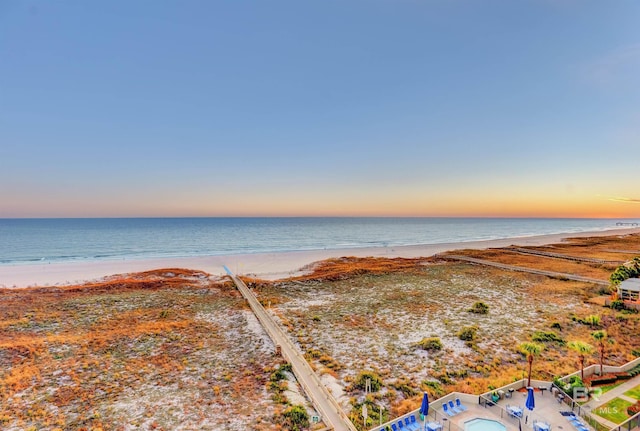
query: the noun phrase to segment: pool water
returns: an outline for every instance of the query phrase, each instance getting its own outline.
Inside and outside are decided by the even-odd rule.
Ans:
[[[506,431],[506,426],[501,423],[497,421],[486,419],[477,418],[464,422],[464,431]]]

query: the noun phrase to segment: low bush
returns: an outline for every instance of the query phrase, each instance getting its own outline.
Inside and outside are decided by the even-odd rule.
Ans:
[[[625,306],[623,301],[621,300],[613,300],[609,305],[610,308],[617,310],[621,310],[625,309]]]
[[[640,374],[640,365],[638,365],[628,371],[628,373],[631,377],[635,377],[636,375]]]
[[[594,386],[609,384],[614,383],[618,380],[617,376],[604,376],[602,377],[598,377],[591,379],[591,385]]]
[[[295,431],[300,431],[309,427],[309,417],[307,412],[303,406],[299,405],[293,405],[288,408],[282,412],[281,416],[283,425],[288,429]]]
[[[418,394],[419,392],[408,383],[406,382],[397,382],[399,383],[391,384],[390,386],[404,394],[405,398],[409,398]]]
[[[477,327],[475,326],[466,326],[468,327],[463,327],[457,334],[459,339],[465,341],[472,341],[475,339],[477,331]]]
[[[475,302],[471,308],[466,311],[477,314],[488,314],[489,310],[489,306],[482,302]]]
[[[532,340],[536,342],[555,342],[559,344],[563,345],[567,342],[565,340],[553,331],[545,332],[547,331],[535,331],[532,335]]]
[[[627,412],[630,417],[631,417],[639,413],[640,413],[640,401],[639,401],[627,408]]]
[[[442,341],[437,337],[427,337],[416,343],[416,346],[424,350],[432,351],[441,350],[443,346]]]
[[[436,398],[442,397],[446,393],[440,382],[436,381],[423,381],[422,384],[425,388],[426,387],[433,397]]]
[[[353,383],[352,382],[352,387],[361,390],[365,390],[368,379],[370,383],[370,388],[372,392],[376,392],[380,390],[382,386],[382,381],[379,375],[373,371],[361,371],[356,377]]]

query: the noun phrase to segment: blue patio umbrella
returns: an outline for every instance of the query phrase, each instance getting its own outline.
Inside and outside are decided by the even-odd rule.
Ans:
[[[423,419],[424,426],[426,429],[426,416],[428,415],[429,411],[429,402],[428,395],[425,391],[424,393],[422,403],[419,412],[421,416],[422,421]]]
[[[525,407],[530,410],[533,411],[535,407],[534,391],[532,387],[528,387],[527,390],[528,392],[525,404]]]

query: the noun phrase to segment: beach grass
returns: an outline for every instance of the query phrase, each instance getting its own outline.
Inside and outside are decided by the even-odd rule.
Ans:
[[[484,392],[489,385],[500,386],[522,377],[526,364],[525,358],[514,348],[519,342],[530,340],[534,333],[554,330],[561,339],[589,339],[593,328],[580,322],[588,315],[599,314],[619,342],[608,351],[608,361],[625,362],[630,359],[628,347],[633,344],[633,332],[638,326],[638,318],[617,319],[616,312],[584,301],[597,293],[598,288],[588,284],[517,273],[482,266],[438,261],[434,259],[402,261],[397,272],[387,261],[382,272],[380,260],[347,258],[335,262],[327,262],[328,268],[318,266],[317,272],[295,280],[272,283],[257,283],[259,296],[272,302],[271,310],[316,365],[319,372],[329,374],[345,391],[341,400],[345,403],[358,394],[348,390],[350,380],[363,368],[375,370],[385,382],[384,396],[393,414],[401,414],[418,404],[421,390],[430,390],[428,382],[438,383],[445,391]],[[574,371],[576,359],[563,343],[549,342],[534,366],[534,377],[548,379]],[[421,339],[438,336],[443,348],[426,351],[418,346]],[[467,326],[474,326],[476,337],[466,341],[458,339],[459,330]],[[478,300],[489,305],[488,314],[472,313],[468,311]],[[339,278],[332,269],[338,266],[348,268]]]
[[[276,427],[275,416],[281,407],[271,400],[265,391],[272,370],[280,360],[272,354],[275,348],[230,282],[212,281],[204,274],[192,271],[168,270],[156,274],[151,273],[82,286],[55,288],[0,290],[0,420],[0,429],[176,429],[183,426],[192,429],[245,429],[250,422],[253,429],[269,430]],[[262,406],[259,411],[250,407],[257,404]]]
[[[173,429],[177,428],[245,430],[249,423],[254,430],[280,429],[279,415],[289,401],[269,389],[271,377],[283,361],[274,355],[275,347],[230,281],[197,271],[168,269],[117,277],[77,286],[0,290],[0,428],[15,429]],[[594,314],[616,343],[606,348],[606,364],[622,364],[632,359],[640,324],[639,314],[618,312],[589,302],[602,289],[595,285],[432,258],[398,259],[345,257],[318,262],[303,275],[275,281],[245,279],[270,314],[281,324],[346,411],[362,404],[365,396],[357,380],[363,372],[373,372],[381,385],[378,392],[368,395],[392,418],[419,407],[422,390],[436,397],[453,390],[477,394],[522,378],[528,365],[516,345],[551,332],[533,366],[533,377],[547,380],[575,371],[577,359],[563,341],[589,340],[594,328],[585,318]],[[616,248],[615,236],[592,244],[588,238],[558,246],[567,254],[595,247]],[[557,272],[570,272],[585,265],[553,258]],[[622,249],[640,248],[640,236],[620,236]],[[526,256],[523,265],[549,265],[550,258]],[[488,305],[487,314],[469,312],[478,301]],[[424,349],[421,340],[438,338],[438,348]],[[458,333],[465,327],[473,328],[473,337],[461,340]],[[286,394],[304,402],[295,386],[294,380]],[[511,253],[491,251],[493,258]]]

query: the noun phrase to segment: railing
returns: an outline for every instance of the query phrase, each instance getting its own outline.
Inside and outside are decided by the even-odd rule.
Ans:
[[[600,264],[621,264],[625,261],[617,260],[607,260],[594,258],[575,256],[532,249],[528,249],[519,247],[507,247],[506,249],[520,253],[540,256],[574,261],[579,262],[584,262]]]
[[[635,430],[640,428],[640,413],[638,413],[624,422],[619,425],[611,430],[612,431],[628,431]]]
[[[639,357],[621,366],[611,366],[605,365],[603,368],[603,374],[614,373],[619,373],[628,371],[636,366],[640,365],[640,357]],[[591,376],[595,374],[599,374],[599,364],[594,364],[584,368],[584,376],[587,377]],[[582,374],[579,370],[575,372],[562,377],[559,379],[566,382],[573,376],[576,376]]]
[[[323,404],[313,396],[313,391],[302,376],[308,376],[322,393],[324,397],[331,407],[343,422],[346,428],[355,431],[356,429],[348,417],[328,390],[321,382],[318,377],[284,331],[268,315],[264,308],[242,280],[238,277],[232,274],[230,270],[225,266],[224,268],[247,300],[261,324],[276,346],[278,345],[278,339],[283,340],[287,347],[281,351],[282,356],[292,365],[292,369],[297,378],[298,382],[315,406],[319,413],[323,415],[325,421],[330,421],[330,416],[325,409]]]
[[[518,425],[520,429],[526,424],[532,424],[535,422],[548,422],[547,418],[534,411],[527,410],[524,406],[520,406],[513,398],[504,398],[494,401],[490,396],[491,392],[480,396],[478,402],[486,408],[499,411],[499,418],[515,426]],[[509,404],[510,402],[515,405],[522,408],[522,417],[516,416],[508,411],[506,407],[503,407],[504,404]],[[526,380],[522,380],[499,389],[501,390],[504,388],[515,389],[519,389],[525,386]],[[549,387],[549,382],[534,381],[539,385],[541,383],[545,383],[544,387]],[[494,411],[496,415],[498,414]],[[513,386],[512,388],[508,387]]]
[[[571,410],[573,412],[583,419],[593,428],[598,431],[609,431],[609,428],[601,423],[593,417],[588,409],[583,407],[580,403],[576,402],[568,393],[554,383],[552,385],[553,388],[557,388],[563,395],[562,402],[564,402]]]
[[[462,429],[451,421],[449,417],[443,413],[442,408],[443,404],[453,401],[457,398],[459,398],[463,404],[469,404],[477,402],[477,396],[457,392],[453,392],[430,403],[429,409],[429,413],[426,420],[428,422],[439,421],[443,426],[442,431],[462,431]],[[420,417],[419,408],[406,414],[398,417],[381,425],[378,425],[370,429],[370,431],[378,431],[390,429],[392,424],[397,424],[401,419],[404,424],[404,419],[413,415],[414,415],[419,422],[423,422],[418,418]]]

